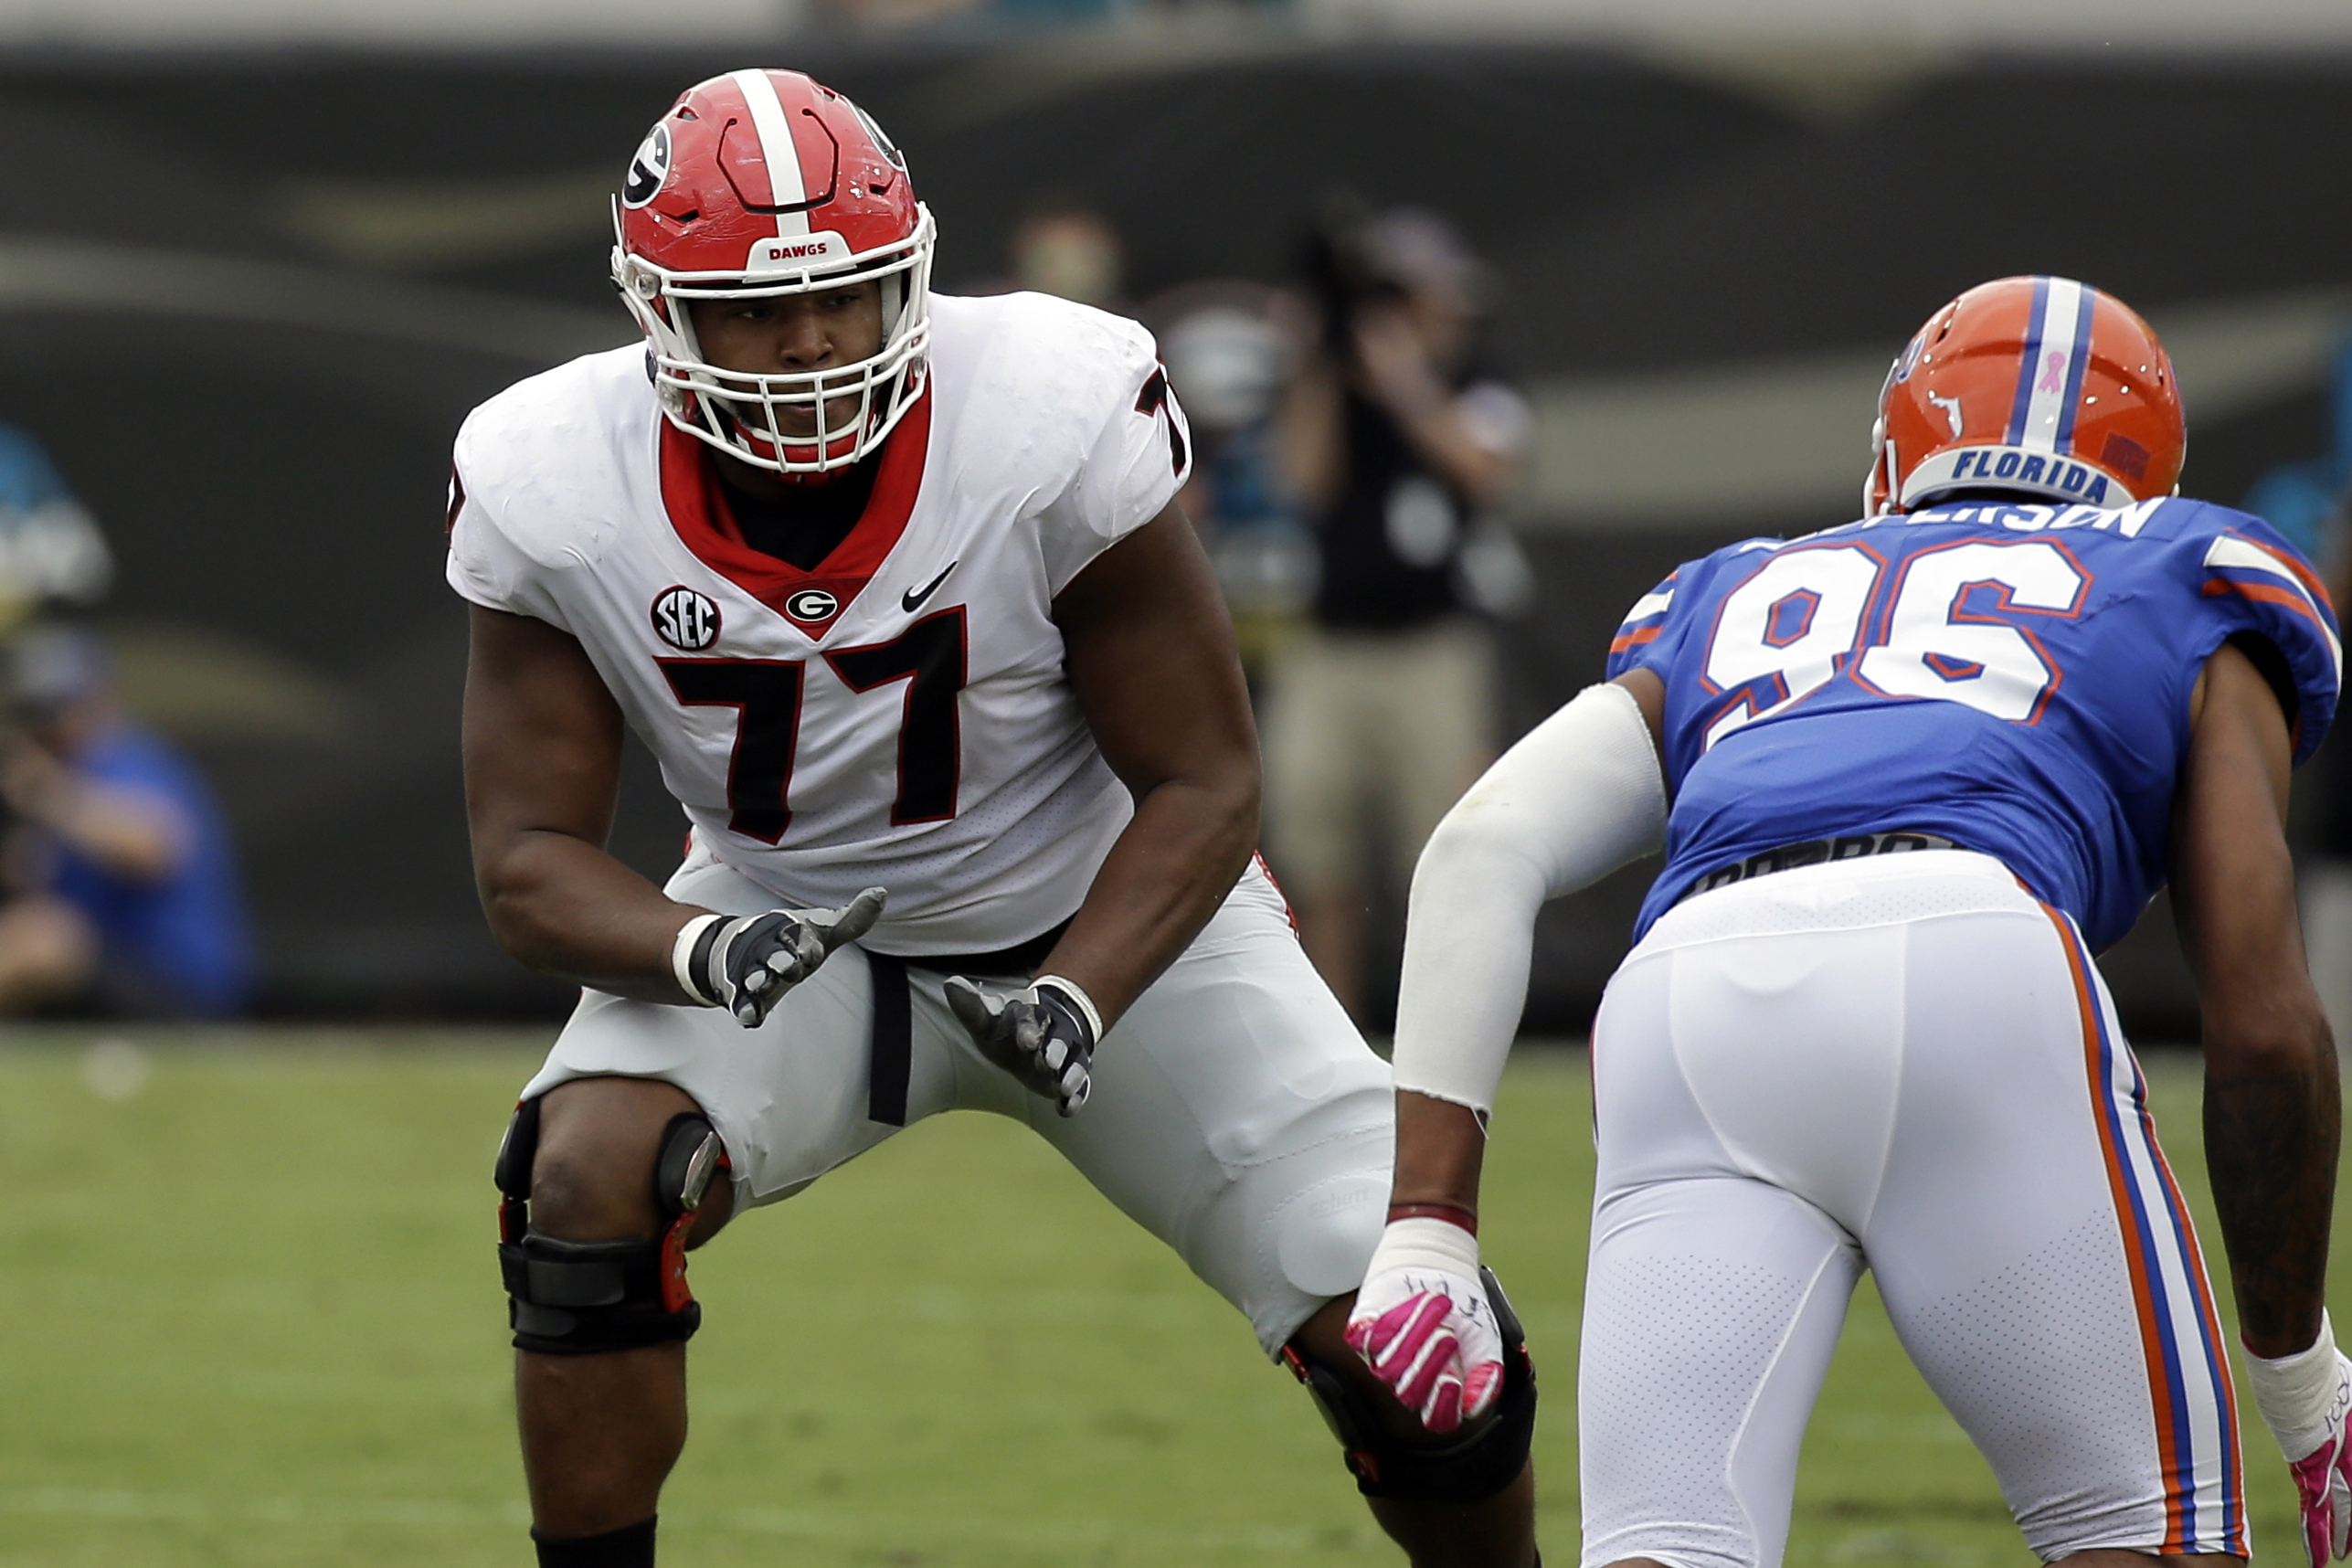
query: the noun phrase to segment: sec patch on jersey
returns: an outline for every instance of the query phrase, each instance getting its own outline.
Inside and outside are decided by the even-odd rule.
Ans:
[[[650,616],[657,635],[666,643],[683,652],[699,652],[716,642],[723,621],[717,605],[706,596],[682,585],[673,585],[654,599]]]

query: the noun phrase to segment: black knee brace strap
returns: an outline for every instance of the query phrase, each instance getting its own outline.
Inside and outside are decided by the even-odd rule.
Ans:
[[[1504,1343],[1505,1384],[1494,1409],[1468,1432],[1445,1446],[1403,1442],[1390,1436],[1352,1377],[1306,1359],[1293,1347],[1285,1347],[1283,1360],[1306,1386],[1343,1447],[1347,1466],[1364,1496],[1463,1504],[1485,1500],[1507,1489],[1524,1468],[1530,1454],[1537,1402],[1534,1371],[1520,1323],[1492,1271],[1481,1267],[1480,1276]]]
[[[652,1172],[653,1197],[664,1226],[660,1238],[577,1242],[551,1236],[529,1224],[528,1197],[538,1136],[539,1102],[534,1098],[519,1106],[499,1150],[493,1176],[502,1193],[499,1254],[516,1348],[551,1354],[591,1354],[689,1339],[699,1328],[701,1313],[685,1279],[685,1240],[708,1184],[727,1164],[722,1142],[708,1120],[697,1112],[679,1113],[664,1128]]]
[[[660,1245],[646,1239],[571,1243],[529,1228],[518,1244],[502,1244],[500,1251],[515,1348],[568,1356],[620,1351],[688,1338],[700,1327],[700,1306],[689,1297],[679,1309],[670,1307]]]

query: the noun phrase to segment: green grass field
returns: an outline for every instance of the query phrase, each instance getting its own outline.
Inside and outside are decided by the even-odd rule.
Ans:
[[[49,1568],[527,1563],[487,1171],[507,1107],[545,1035],[341,1032],[265,1036],[134,1034],[145,1054],[91,1049],[90,1033],[14,1032],[0,1071],[0,1565]],[[708,1325],[693,1348],[695,1431],[663,1507],[664,1564],[1222,1565],[1398,1563],[1362,1510],[1318,1420],[1287,1375],[1263,1362],[1244,1323],[1018,1127],[959,1114],[923,1125],[785,1205],[747,1216],[695,1264]],[[2028,1563],[1985,1467],[1904,1361],[1866,1286],[1809,1436],[1791,1563]],[[1549,1393],[1537,1446],[1547,1557],[1575,1562],[1573,1363],[1591,1165],[1586,1075],[1581,1054],[1526,1051],[1506,1084],[1487,1186],[1487,1248],[1525,1316]],[[2185,1186],[2203,1203],[2192,1063],[2161,1059],[2153,1069],[2160,1121]],[[2250,1433],[2258,1538],[2273,1561],[2294,1561],[2291,1491],[2265,1436]]]

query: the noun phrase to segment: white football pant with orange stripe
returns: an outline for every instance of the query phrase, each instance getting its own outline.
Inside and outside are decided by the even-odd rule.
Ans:
[[[1990,1463],[2027,1542],[2045,1561],[2094,1547],[2243,1555],[2248,1552],[2235,1405],[2210,1291],[2186,1209],[2156,1141],[2138,1071],[2071,921],[2035,901],[1996,860],[1962,851],[1930,851],[1811,866],[1743,882],[1689,899],[1656,923],[1613,979],[1595,1024],[1594,1062],[1599,1165],[1579,1384],[1585,1568],[1641,1555],[1680,1568],[1775,1568],[1784,1553],[1800,1440],[1860,1271],[1870,1268],[1907,1352]]]

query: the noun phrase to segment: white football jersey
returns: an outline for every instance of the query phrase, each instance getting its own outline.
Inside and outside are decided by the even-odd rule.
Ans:
[[[702,846],[791,906],[836,906],[870,885],[891,895],[870,946],[909,956],[994,950],[1034,938],[1074,913],[1132,806],[1096,748],[1067,682],[1052,600],[1095,556],[1164,509],[1188,473],[1192,441],[1147,332],[1128,320],[1044,295],[932,299],[929,387],[884,447],[872,498],[856,525],[815,570],[804,572],[741,543],[702,444],[661,418],[641,345],[589,355],[519,383],[474,410],[457,437],[448,580],[471,602],[541,620],[577,637],[662,771]]]

